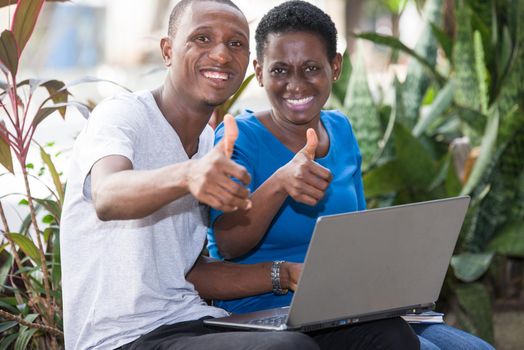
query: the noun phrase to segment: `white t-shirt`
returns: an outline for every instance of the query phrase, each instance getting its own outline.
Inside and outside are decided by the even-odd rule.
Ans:
[[[149,90],[132,94],[126,93],[105,101],[95,108],[85,128],[76,140],[73,152],[61,222],[61,251],[65,341],[67,349],[113,349],[130,342],[162,325],[197,319],[207,315],[221,317],[226,315],[226,311],[206,305],[185,276],[197,259],[203,247],[206,234],[207,210],[192,196],[188,195],[167,205],[153,214],[142,219],[104,222],[97,218],[92,201],[89,172],[96,161],[108,155],[122,155],[129,159],[136,170],[154,169],[188,160],[178,135],[161,113]],[[198,152],[192,158],[200,158],[212,149],[214,134],[208,125],[200,136]]]

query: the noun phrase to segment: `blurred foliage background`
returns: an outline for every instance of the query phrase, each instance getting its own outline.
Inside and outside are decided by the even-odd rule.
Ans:
[[[506,340],[495,336],[493,318],[498,310],[524,310],[524,28],[524,0],[318,0],[313,2],[331,14],[340,32],[341,50],[345,52],[342,78],[335,84],[328,107],[342,110],[349,116],[362,150],[365,188],[369,207],[379,207],[466,194],[473,198],[436,308],[455,317],[451,322],[503,348]],[[163,34],[169,10],[176,0],[114,0],[107,2],[101,0],[55,1],[34,0],[0,1],[5,29],[0,36],[0,99],[2,106],[0,113],[0,238],[0,349],[58,349],[63,348],[59,248],[60,214],[65,184],[65,162],[73,139],[97,101],[122,90],[122,85],[135,89],[153,88],[162,82],[164,72],[158,52],[158,40]],[[258,109],[267,107],[263,90],[249,83],[253,76],[248,75],[241,90],[215,112],[212,122],[216,125],[227,111],[235,112],[244,107]],[[238,0],[237,4],[245,11],[253,31],[261,14],[282,1],[257,2]],[[108,84],[106,78],[120,84]]]

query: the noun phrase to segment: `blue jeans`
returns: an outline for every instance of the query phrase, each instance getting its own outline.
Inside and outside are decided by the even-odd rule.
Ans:
[[[481,339],[475,336],[463,331],[444,324],[411,324],[420,341],[420,350],[495,350],[493,346]]]

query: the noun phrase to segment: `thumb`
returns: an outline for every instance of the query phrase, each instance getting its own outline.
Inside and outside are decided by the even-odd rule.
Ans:
[[[314,129],[310,128],[308,128],[306,133],[306,137],[307,139],[306,144],[302,150],[301,150],[310,160],[314,160],[317,146],[318,146],[318,138],[316,133]]]
[[[238,137],[238,128],[234,117],[230,114],[226,114],[224,117],[224,137],[223,139],[224,153],[226,157],[231,158],[233,153],[234,145]]]

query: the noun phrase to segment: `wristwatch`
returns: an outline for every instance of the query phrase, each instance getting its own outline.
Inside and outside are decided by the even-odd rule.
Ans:
[[[285,261],[273,261],[272,263],[271,270],[272,290],[274,295],[284,295],[288,293],[288,289],[284,289],[281,287],[280,276],[280,272],[281,264]]]

